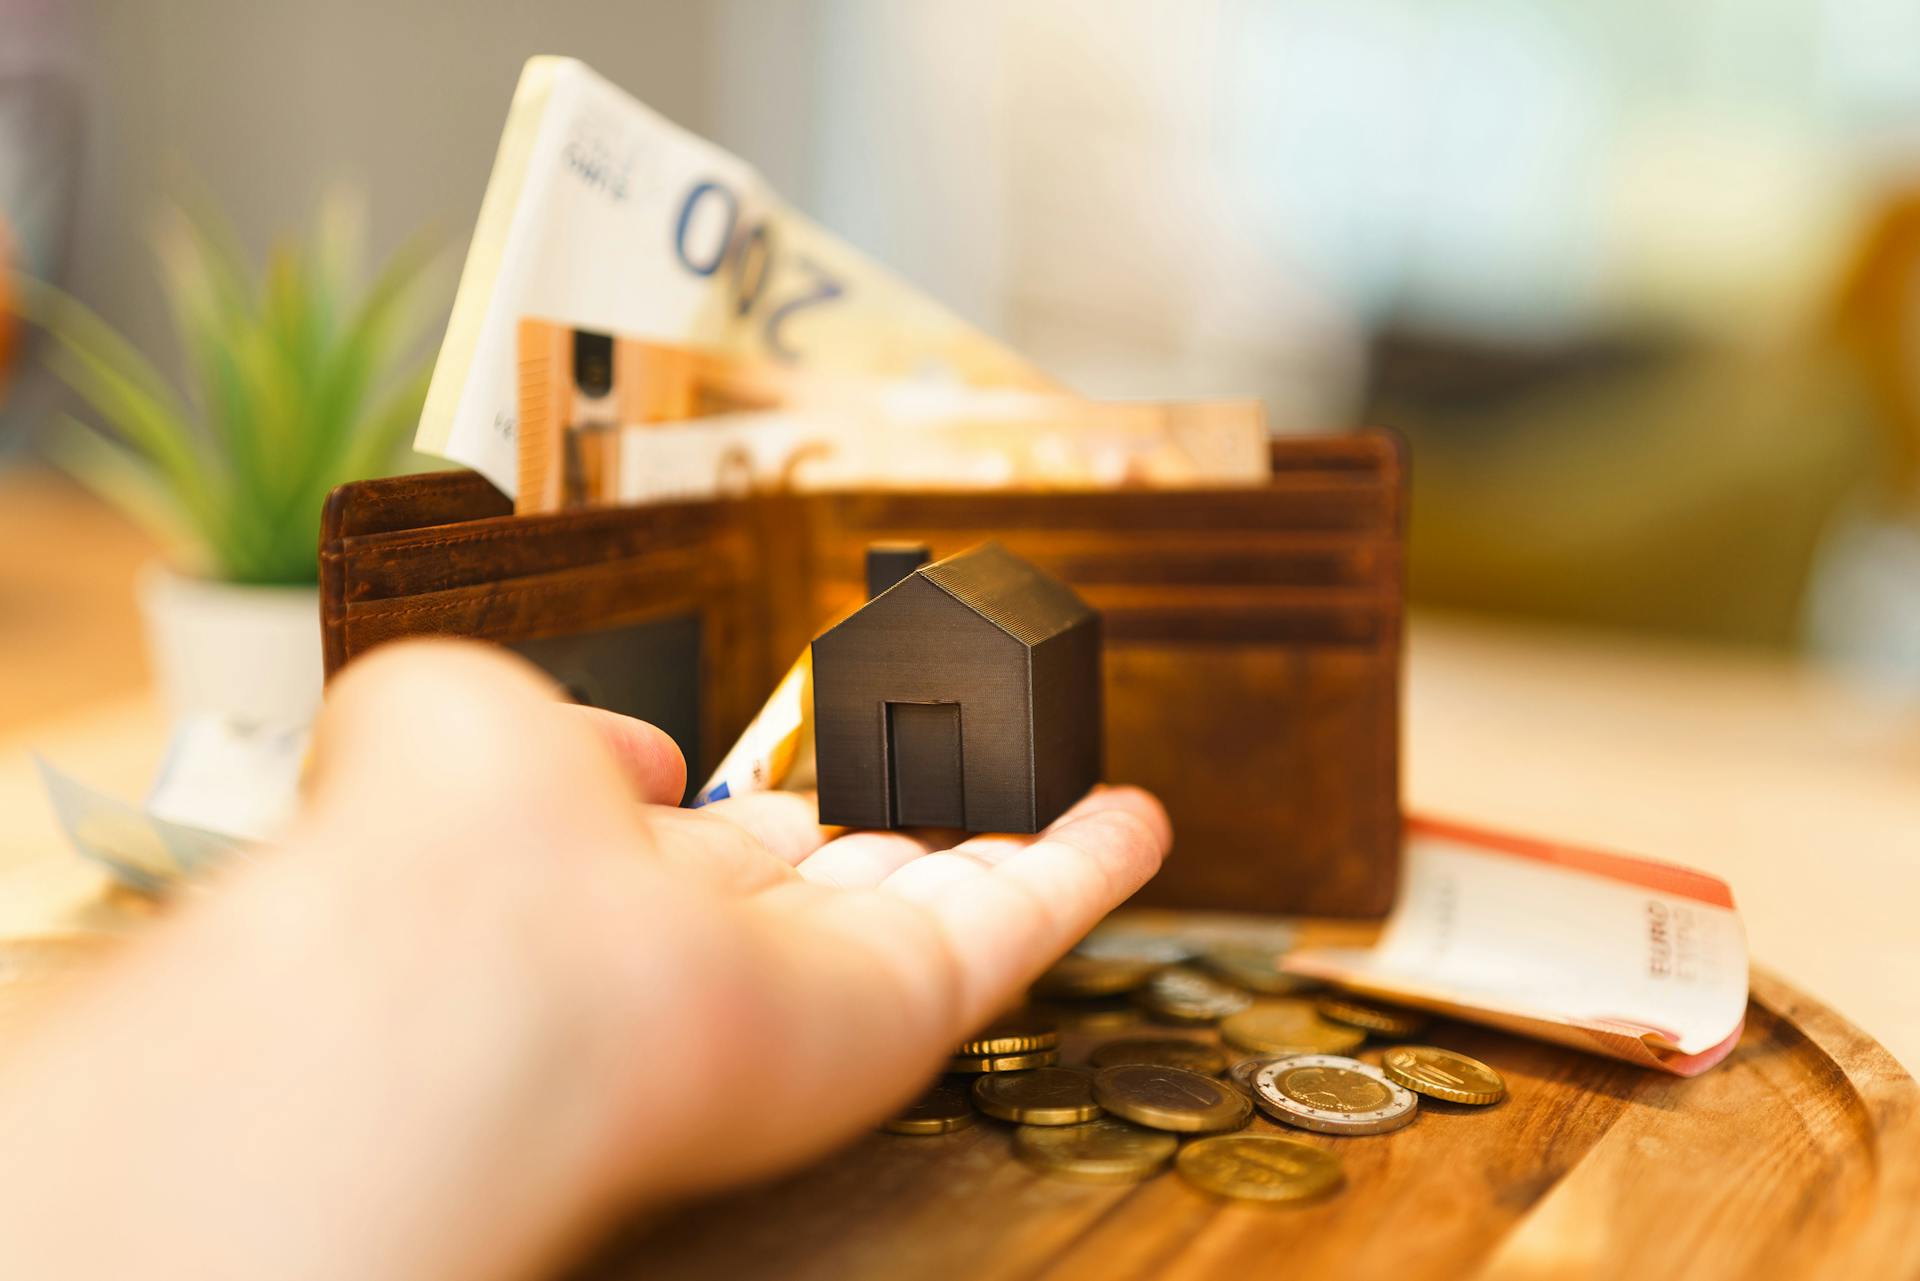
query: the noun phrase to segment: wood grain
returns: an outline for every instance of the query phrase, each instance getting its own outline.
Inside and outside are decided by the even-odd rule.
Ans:
[[[711,1200],[627,1230],[578,1273],[581,1281],[639,1278],[966,1278],[1131,1281],[1280,1276],[1363,1278],[1756,1277],[1905,1278],[1920,1274],[1920,1087],[1871,1039],[1779,980],[1757,974],[1744,1040],[1722,1067],[1687,1081],[1462,1024],[1439,1024],[1422,1039],[1460,1049],[1494,1064],[1509,1080],[1510,1098],[1490,1110],[1427,1104],[1415,1125],[1386,1136],[1340,1139],[1283,1130],[1262,1117],[1252,1132],[1282,1133],[1334,1150],[1346,1166],[1347,1187],[1319,1205],[1291,1208],[1216,1201],[1169,1173],[1135,1187],[1084,1186],[1034,1174],[1011,1157],[1009,1127],[983,1119],[971,1130],[927,1139],[873,1134],[808,1170],[759,1189]],[[1092,1043],[1083,1037],[1067,1046],[1070,1061]]]

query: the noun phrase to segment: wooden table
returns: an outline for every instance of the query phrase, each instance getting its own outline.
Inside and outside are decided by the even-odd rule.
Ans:
[[[1909,1278],[1920,1271],[1920,1089],[1873,1041],[1781,982],[1760,975],[1742,1044],[1718,1069],[1687,1081],[1470,1026],[1440,1023],[1422,1037],[1493,1063],[1508,1080],[1509,1098],[1488,1109],[1426,1104],[1413,1125],[1388,1135],[1343,1139],[1304,1134],[1257,1118],[1249,1132],[1286,1134],[1335,1152],[1345,1166],[1346,1187],[1320,1203],[1295,1207],[1221,1201],[1190,1187],[1174,1172],[1129,1187],[1079,1185],[1028,1170],[1011,1155],[1011,1127],[987,1120],[943,1137],[867,1136],[826,1162],[761,1189],[729,1195],[632,1228],[582,1271],[582,1281],[781,1278],[802,1281],[961,1277],[1035,1281],[1192,1281],[1213,1277],[1474,1278],[1526,1281],[1542,1277]],[[1067,1043],[1067,1062],[1082,1056],[1089,1037]]]

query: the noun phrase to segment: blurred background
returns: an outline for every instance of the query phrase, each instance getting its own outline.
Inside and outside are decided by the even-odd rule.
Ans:
[[[1081,390],[1099,396],[1260,394],[1280,431],[1385,423],[1411,441],[1415,468],[1412,588],[1417,604],[1819,655],[1877,673],[1885,688],[1920,688],[1920,12],[1909,0],[1524,0],[1190,0],[1184,4],[988,0],[659,3],[354,0],[299,6],[225,0],[0,0],[0,253],[86,302],[171,374],[180,366],[150,245],[157,215],[170,201],[217,212],[249,255],[313,222],[329,191],[363,192],[374,261],[426,230],[447,250],[424,289],[431,352],[520,65],[531,52],[573,52],[671,118],[741,154],[797,205]],[[0,338],[7,629],[64,628],[86,656],[72,681],[15,675],[0,701],[40,709],[140,674],[126,593],[100,592],[86,569],[52,571],[33,531],[66,492],[37,459],[63,398],[19,328]],[[105,521],[73,536],[106,544],[86,565],[124,576],[145,536]]]

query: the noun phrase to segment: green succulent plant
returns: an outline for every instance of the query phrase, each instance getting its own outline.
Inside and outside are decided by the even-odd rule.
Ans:
[[[40,282],[19,281],[26,314],[48,334],[47,364],[83,400],[99,422],[69,419],[50,447],[58,463],[185,549],[195,572],[237,583],[289,585],[315,582],[319,514],[327,492],[338,483],[394,471],[420,411],[431,366],[422,346],[423,288],[435,253],[424,238],[400,250],[367,282],[357,206],[332,200],[307,235],[277,243],[257,273],[224,229],[175,211],[162,221],[154,248],[191,388],[183,394],[132,344],[76,300]]]

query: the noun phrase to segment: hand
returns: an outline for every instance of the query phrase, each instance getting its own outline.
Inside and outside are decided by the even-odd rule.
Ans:
[[[285,848],[250,867],[131,952],[0,1078],[0,1276],[499,1277],[540,1274],[620,1211],[794,1164],[875,1124],[926,1085],[956,1042],[1016,997],[1021,987],[1154,872],[1171,838],[1159,805],[1129,788],[1097,791],[1039,837],[978,836],[947,847],[922,833],[833,833],[818,826],[811,797],[769,793],[678,811],[685,770],[670,740],[649,725],[555,702],[552,689],[518,662],[475,646],[397,645],[360,662],[336,682],[317,734],[308,806]],[[84,1226],[110,1210],[114,1232]]]

